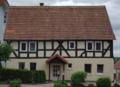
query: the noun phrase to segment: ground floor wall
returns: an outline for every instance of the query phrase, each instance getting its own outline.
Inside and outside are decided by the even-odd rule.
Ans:
[[[65,67],[65,77],[64,75],[65,80],[70,80],[71,75],[75,72],[80,71],[85,71],[85,64],[91,64],[91,73],[87,75],[86,81],[96,81],[97,79],[98,78],[102,76],[102,77],[106,76],[110,77],[110,78],[113,82],[114,72],[114,63],[113,58],[64,58],[69,62],[67,63],[71,63],[72,64],[72,68],[70,69],[68,68],[68,64],[65,64],[64,69]],[[47,64],[45,63],[47,59],[41,58],[43,59],[11,59],[11,61],[7,61],[7,66],[5,67],[10,68],[14,68],[18,69],[19,68],[19,64],[20,62],[24,62],[25,64],[25,68],[29,70],[30,70],[30,63],[36,63],[36,70],[44,70],[46,74],[46,79],[49,80],[49,64]],[[62,81],[62,76],[63,64],[55,63],[51,63],[50,66],[50,80],[53,80],[53,65],[57,64],[60,65],[60,78]],[[97,71],[97,64],[101,64],[105,67],[103,67],[103,72],[102,74],[98,74]]]

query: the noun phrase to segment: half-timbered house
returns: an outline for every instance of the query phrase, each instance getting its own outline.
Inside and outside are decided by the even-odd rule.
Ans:
[[[11,61],[7,61],[7,67],[10,68],[16,68],[32,70],[45,70],[46,74],[46,79],[49,80],[57,80],[57,71],[59,70],[60,72],[59,79],[63,80],[62,76],[62,72],[64,69],[65,73],[64,76],[64,80],[70,80],[72,73],[79,71],[86,71],[88,74],[86,81],[94,81],[101,76],[108,76],[113,80],[114,63],[113,60],[113,40],[115,40],[115,38],[109,19],[105,6],[44,6],[41,2],[41,6],[10,6],[9,11],[6,31],[4,40],[9,41],[10,39],[10,45],[16,50],[10,55],[11,57]]]

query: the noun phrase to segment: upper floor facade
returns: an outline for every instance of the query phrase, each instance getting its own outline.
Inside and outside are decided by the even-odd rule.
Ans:
[[[49,58],[55,55],[55,54],[59,54],[61,56],[65,58],[113,58],[113,40],[94,40],[90,41],[84,40],[62,40],[54,41],[56,40],[49,41],[51,40],[47,41],[49,40],[39,41],[40,40],[36,41],[10,41],[10,45],[14,47],[12,48],[16,51],[12,53],[10,57],[13,58],[28,58],[26,59],[31,58]]]

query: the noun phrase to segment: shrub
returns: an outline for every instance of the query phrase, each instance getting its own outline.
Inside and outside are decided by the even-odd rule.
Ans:
[[[10,84],[11,80],[9,79],[5,81],[8,83],[6,84]]]
[[[84,83],[87,75],[87,73],[86,72],[80,71],[81,72],[76,72],[72,74],[71,79],[71,85],[74,86],[85,86],[83,83],[83,81]]]
[[[60,82],[56,82],[54,85],[54,87],[67,87],[65,85]]]
[[[94,84],[90,83],[89,85],[88,83],[88,87],[94,87]]]
[[[101,77],[97,79],[96,83],[97,87],[111,87],[111,81],[109,77]]]
[[[42,70],[33,70],[35,71],[20,69],[12,69],[8,68],[10,69],[6,68],[2,68],[2,79],[1,77],[2,81],[5,81],[9,79],[12,80],[19,78],[21,79],[23,83],[32,83],[37,82],[42,83],[46,82],[46,76],[44,71]],[[37,71],[37,75],[36,73]]]
[[[16,80],[12,80],[10,83],[10,87],[19,87],[21,83],[22,83],[20,79],[14,79]]]
[[[66,81],[59,81],[59,83],[61,83],[62,85],[62,83],[66,86],[68,86]]]
[[[120,85],[118,83],[114,83],[114,87],[120,87]]]

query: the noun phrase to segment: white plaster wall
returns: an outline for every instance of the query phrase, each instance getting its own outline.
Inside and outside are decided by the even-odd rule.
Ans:
[[[105,55],[105,57],[110,57],[110,51],[107,51]]]
[[[46,49],[52,49],[52,42],[50,41],[46,41]]]
[[[70,55],[71,56],[75,56],[75,51],[67,51]]]
[[[89,57],[93,57],[93,52],[87,52],[87,56]]]
[[[63,45],[66,50],[67,48],[67,41],[64,41],[62,45]]]
[[[20,53],[20,57],[27,57],[27,53]]]
[[[77,51],[77,56],[79,56],[85,51]]]
[[[40,49],[44,49],[44,45],[43,41],[39,41],[38,44],[38,48]]]
[[[36,57],[36,53],[29,53],[29,57]]]
[[[14,57],[16,56],[12,53],[11,52],[10,57]]]
[[[104,49],[108,49],[107,48],[109,45],[110,44],[106,41],[104,41]]]
[[[18,49],[18,41],[12,41],[10,45],[13,46],[13,49]]]
[[[51,55],[52,55],[54,51],[46,51],[46,55],[47,57],[51,57]]]
[[[102,57],[102,53],[95,53],[95,57]]]
[[[54,41],[54,49],[56,49],[59,44],[57,41]]]
[[[85,42],[83,41],[78,41],[77,44],[78,45],[77,48],[80,49],[85,49]]]
[[[15,51],[15,52],[18,57],[18,51]]]
[[[62,56],[68,57],[66,56],[68,56],[65,51],[62,51]]]
[[[38,57],[43,57],[44,55],[44,51],[38,51]]]

